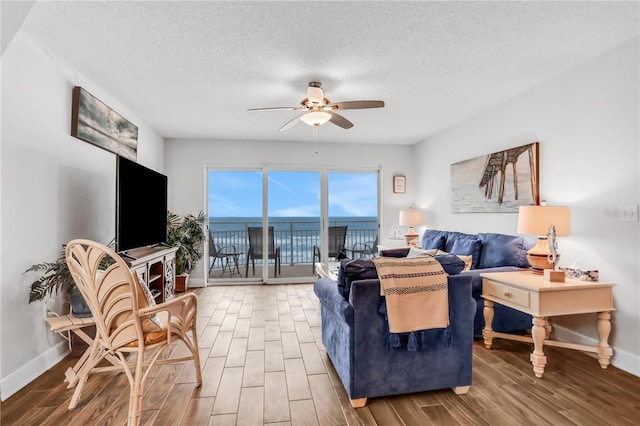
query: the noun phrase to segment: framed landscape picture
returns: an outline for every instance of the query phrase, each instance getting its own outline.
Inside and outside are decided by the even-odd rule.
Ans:
[[[138,128],[126,119],[80,87],[76,86],[73,90],[72,103],[72,116],[71,135],[77,138],[124,157],[133,161],[137,160],[137,150]]]
[[[534,142],[529,144],[520,146],[459,162],[451,165],[452,209],[453,213],[474,212],[518,212],[519,205],[539,205],[539,142]]]

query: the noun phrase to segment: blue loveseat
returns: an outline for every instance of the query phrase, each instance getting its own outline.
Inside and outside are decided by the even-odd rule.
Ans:
[[[472,296],[475,300],[477,305],[474,323],[474,336],[481,336],[485,324],[483,313],[484,300],[481,296],[482,292],[482,282],[481,273],[511,271],[530,267],[526,257],[526,252],[535,245],[535,241],[525,237],[494,233],[487,233],[469,234],[451,231],[433,230],[426,230],[422,238],[421,245],[423,249],[438,249],[448,253],[472,256],[472,265],[470,270],[463,271],[461,275],[470,276],[472,280]],[[494,307],[494,318],[491,326],[496,332],[513,333],[519,333],[531,328],[531,316],[502,305],[496,303]]]
[[[354,407],[365,406],[367,398],[450,388],[457,393],[466,393],[471,384],[472,372],[473,323],[476,305],[471,296],[471,276],[449,275],[448,280],[448,296],[451,340],[445,343],[442,338],[443,329],[428,330],[423,338],[427,343],[426,348],[413,352],[385,347],[385,341],[388,330],[386,319],[378,311],[381,300],[380,285],[373,262],[368,259],[350,260],[341,260],[337,283],[325,277],[315,282],[314,290],[321,303],[322,341]],[[442,263],[446,270],[452,266],[445,263],[453,259],[451,264],[461,270],[464,263],[454,256],[446,256]]]

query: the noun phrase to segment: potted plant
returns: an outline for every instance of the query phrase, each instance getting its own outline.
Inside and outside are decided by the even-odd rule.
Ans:
[[[65,250],[66,245],[62,245],[60,256],[53,262],[45,262],[34,264],[23,273],[36,272],[40,274],[39,278],[31,283],[29,295],[29,303],[43,300],[47,297],[59,292],[64,292],[68,295],[71,306],[71,311],[74,316],[80,318],[93,316],[81,293],[77,287],[70,272],[66,261]],[[108,245],[113,248],[116,240],[112,240]],[[107,267],[109,262],[104,259],[105,264],[100,267]]]
[[[24,272],[37,272],[41,274],[38,279],[31,283],[29,295],[29,303],[43,300],[47,297],[59,292],[63,291],[68,294],[71,305],[72,314],[77,317],[88,317],[93,316],[90,311],[74,281],[68,268],[65,256],[65,247],[63,244],[60,256],[53,262],[44,262],[33,265]]]
[[[168,210],[167,215],[167,244],[173,247],[178,247],[176,254],[176,291],[185,291],[187,288],[187,282],[189,274],[196,268],[197,262],[203,257],[202,247],[205,240],[205,217],[204,212],[200,212],[197,217],[190,214],[183,217]]]

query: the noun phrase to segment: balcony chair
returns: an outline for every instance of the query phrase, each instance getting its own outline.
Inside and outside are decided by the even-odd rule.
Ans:
[[[196,372],[197,387],[202,384],[202,379],[198,348],[196,324],[197,312],[197,296],[192,293],[187,293],[156,306],[147,285],[140,281],[138,275],[131,271],[119,255],[107,247],[89,240],[73,240],[66,247],[66,260],[73,279],[92,312],[96,328],[96,336],[91,346],[87,360],[78,373],[78,381],[69,406],[70,411],[76,407],[84,385],[90,374],[107,371],[124,371],[130,385],[130,395],[128,415],[128,426],[140,424],[141,406],[144,383],[153,366],[170,363],[181,363],[193,359]],[[163,350],[179,338],[188,348],[190,355],[181,357],[170,357],[171,350]],[[96,367],[108,355],[116,356],[121,364],[114,366]]]
[[[251,260],[253,271],[253,275],[255,275],[255,260],[262,260],[263,252],[263,242],[262,227],[248,227],[249,246],[245,264],[245,278],[248,274],[249,260]],[[275,260],[274,275],[276,276],[281,273],[281,254],[280,247],[275,247],[274,240],[274,230],[272,226],[268,226],[268,260]]]
[[[222,269],[222,277],[227,269],[232,277],[236,271],[240,276],[238,261],[238,258],[241,253],[237,251],[236,247],[233,245],[220,246],[214,243],[212,232],[209,232],[209,249],[210,265],[209,274],[210,274],[215,265],[217,260],[220,260],[220,266]]]
[[[374,257],[377,253],[378,241],[378,237],[377,235],[374,241],[369,241],[362,243],[357,242],[353,244],[352,248],[350,250],[352,259],[361,258]]]
[[[341,253],[346,258],[346,252],[345,245],[347,230],[347,226],[332,226],[328,228],[328,258],[337,259]],[[312,272],[315,273],[315,263],[321,261],[321,253],[320,246],[314,244],[313,251]]]

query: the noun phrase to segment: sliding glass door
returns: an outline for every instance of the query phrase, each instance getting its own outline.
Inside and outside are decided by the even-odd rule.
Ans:
[[[345,226],[346,230],[343,254],[350,258],[372,257],[377,252],[378,238],[378,173],[346,172],[328,172],[328,224],[327,235],[330,236],[333,227],[334,234]],[[332,258],[334,253],[327,253],[326,259]],[[329,240],[329,247],[333,242]]]
[[[296,278],[307,277],[307,280],[314,275],[312,265],[314,249],[320,245],[320,233],[321,205],[320,201],[321,187],[321,173],[314,171],[268,171],[268,223],[269,229],[273,229],[278,253],[281,270],[275,276],[273,270],[269,270],[269,278],[276,276],[288,281],[300,281]]]
[[[208,281],[236,281],[249,276],[256,277],[255,281],[262,281],[260,272],[257,276],[248,267],[251,263],[248,259],[255,260],[255,252],[250,252],[248,232],[253,228],[261,227],[263,222],[263,175],[262,170],[208,170],[208,200],[209,232],[208,254],[209,258]]]
[[[369,257],[377,250],[378,222],[378,172],[335,172],[323,170],[277,170],[266,168],[258,170],[208,170],[208,204],[210,240],[207,253],[209,257],[208,281],[212,283],[241,282],[308,282],[314,279],[314,262],[335,260],[340,257]]]

